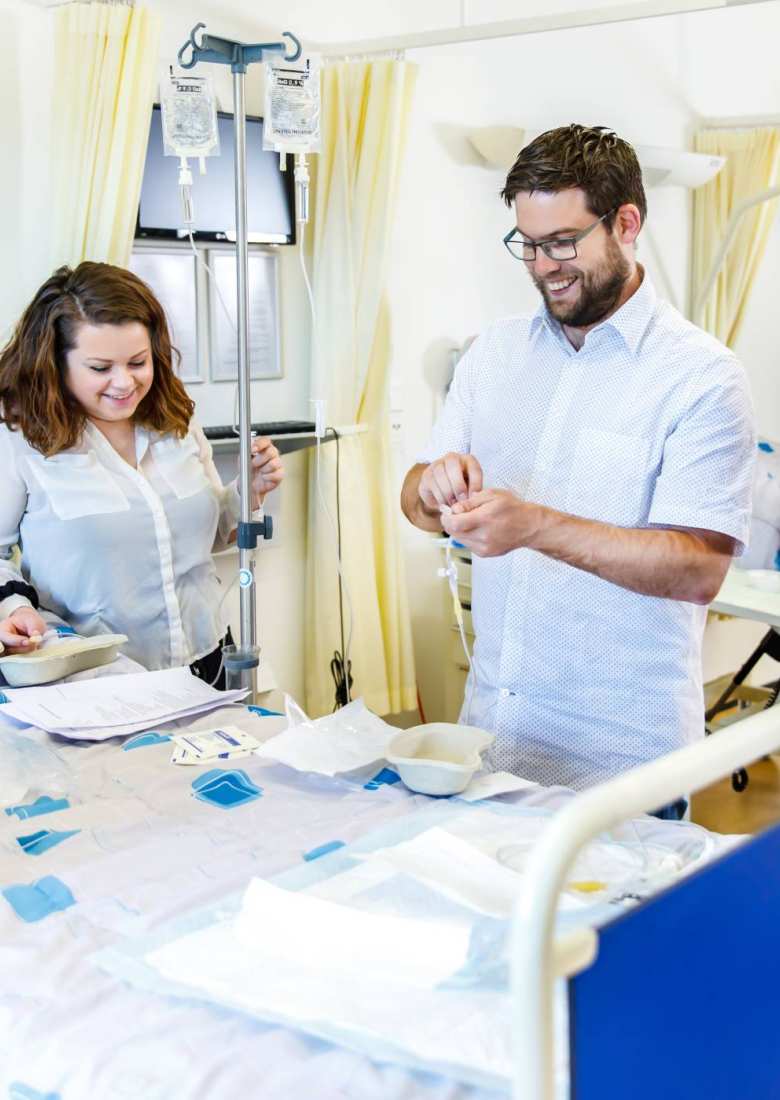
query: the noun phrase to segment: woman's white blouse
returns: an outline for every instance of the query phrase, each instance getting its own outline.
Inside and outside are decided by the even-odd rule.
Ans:
[[[212,651],[225,630],[220,613],[221,592],[211,553],[226,547],[241,510],[235,482],[224,486],[214,465],[211,448],[200,427],[192,423],[184,439],[135,428],[137,470],[125,462],[96,427],[88,422],[79,445],[46,459],[27,443],[22,433],[0,423],[0,584],[21,579],[36,587],[42,608],[53,612],[85,636],[115,631],[129,636],[124,652],[150,670],[188,664]],[[13,594],[0,602],[0,619],[28,600]],[[11,560],[15,543],[21,548],[21,569]]]

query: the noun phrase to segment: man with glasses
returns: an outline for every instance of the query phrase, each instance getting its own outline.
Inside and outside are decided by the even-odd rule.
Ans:
[[[731,352],[660,299],[634,252],[647,211],[641,171],[632,147],[605,128],[571,125],[544,133],[520,152],[501,193],[517,219],[503,244],[525,266],[543,301],[536,315],[497,321],[475,341],[459,364],[446,403],[425,451],[405,479],[401,506],[412,523],[427,531],[444,530],[472,551],[472,608],[476,639],[461,720],[496,732],[492,764],[546,784],[584,788],[704,735],[701,645],[707,607],[747,537],[754,442],[750,399],[743,371]],[[684,803],[658,813],[679,817]]]

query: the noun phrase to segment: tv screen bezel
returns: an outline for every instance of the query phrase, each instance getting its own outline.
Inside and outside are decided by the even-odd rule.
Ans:
[[[293,172],[288,167],[287,171],[281,172],[285,195],[290,213],[291,231],[283,241],[253,241],[250,236],[250,244],[272,245],[296,245],[295,201]],[[140,196],[136,219],[135,240],[183,241],[188,238],[177,229],[150,227],[142,226],[140,218],[141,209]],[[195,242],[231,244],[235,241],[223,231],[216,230],[212,231],[196,230],[192,234]],[[218,118],[233,120],[233,112],[217,111]],[[247,115],[246,122],[263,122],[263,116]],[[161,108],[160,103],[154,103],[151,110],[160,112]],[[271,153],[278,158],[281,154]]]

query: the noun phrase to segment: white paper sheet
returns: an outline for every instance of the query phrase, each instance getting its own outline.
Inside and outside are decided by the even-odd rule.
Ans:
[[[245,697],[246,691],[219,692],[195,677],[187,667],[114,676],[35,688],[4,689],[8,702],[3,704],[4,715],[47,731],[76,739],[100,740],[146,730],[152,725],[206,712]]]
[[[368,710],[362,700],[356,700],[335,713],[313,721],[306,721],[289,729],[266,742],[257,751],[258,756],[285,764],[299,771],[312,772],[330,776],[360,768],[384,759],[390,742],[399,730],[390,726]]]
[[[264,956],[250,951],[229,934],[230,926],[225,923],[209,926],[148,953],[144,959],[164,977],[207,993],[217,1004],[226,1003],[262,1017],[297,1020],[306,1031],[319,1021],[362,1037],[369,1050],[386,1041],[415,1057],[437,1065],[451,1064],[505,1078],[511,1076],[511,1005],[506,992],[454,991],[446,995],[435,989],[394,985],[390,989],[373,966],[340,978],[320,968],[312,969],[294,960],[281,962],[270,951]],[[451,1081],[445,1091],[454,1096]],[[564,1040],[558,1049],[567,1050]],[[316,1089],[307,1095],[318,1095]]]
[[[457,971],[466,961],[470,933],[467,927],[411,918],[369,913],[304,893],[288,891],[255,877],[249,884],[239,913],[233,925],[235,935],[249,955],[313,971],[326,971],[363,978],[367,972],[378,983],[409,988],[430,989]]]
[[[413,840],[374,852],[368,860],[407,874],[454,901],[480,913],[499,918],[507,918],[511,915],[513,904],[522,887],[522,878],[471,845],[439,827],[434,827],[418,835]]]
[[[495,772],[473,778],[467,787],[458,797],[466,801],[471,802],[489,798],[502,794],[523,790],[538,788],[538,784],[507,772]]]
[[[166,717],[161,717],[152,722],[148,720],[121,725],[98,728],[74,728],[64,727],[60,729],[47,731],[59,736],[75,740],[98,742],[117,737],[124,737],[154,728],[166,728],[172,724],[189,724],[190,720],[196,721],[201,715],[209,715],[213,710],[225,706],[224,699],[213,703],[203,704]],[[228,701],[229,706],[234,705]]]

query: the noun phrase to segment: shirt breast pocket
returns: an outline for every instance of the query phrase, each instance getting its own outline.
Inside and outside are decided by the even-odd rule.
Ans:
[[[59,519],[67,521],[93,515],[122,512],[129,510],[130,504],[125,494],[109,473],[99,463],[93,454],[75,454],[61,453],[49,458],[37,457],[31,460],[33,474],[47,498],[50,506]]]
[[[211,487],[202,462],[196,440],[189,434],[182,439],[168,437],[154,444],[152,448],[158,471],[178,499],[187,499]]]
[[[573,465],[567,488],[565,508],[571,514],[623,526],[645,525],[647,519],[652,493],[653,473],[650,468],[651,454],[651,441],[647,438],[597,429],[585,429],[579,434],[573,457]]]

